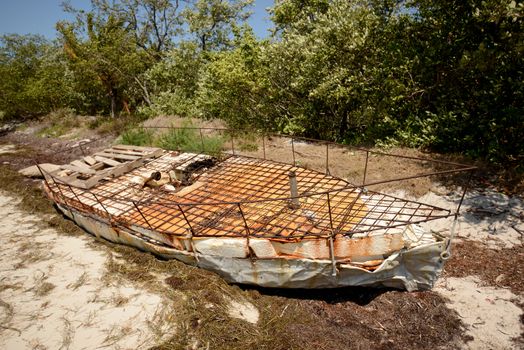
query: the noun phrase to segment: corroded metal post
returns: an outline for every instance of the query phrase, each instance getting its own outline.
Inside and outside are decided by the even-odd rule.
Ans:
[[[266,153],[265,138],[265,134],[262,134],[262,138],[263,152],[263,159],[266,160]]]
[[[112,217],[108,210],[106,208],[98,198],[93,192],[90,192],[98,203],[99,203],[104,210],[105,210],[109,217],[110,221],[112,221]]]
[[[471,169],[468,176],[468,179],[464,187],[463,192],[455,213],[455,218],[457,218],[459,214],[465,195],[470,186],[471,181],[473,173],[473,172]]]
[[[298,197],[297,199],[298,195],[297,180],[295,171],[290,171],[289,173],[290,191],[291,202],[290,207],[293,209],[297,209],[301,206],[300,205]]]
[[[132,202],[135,207],[141,216],[150,228],[152,230],[154,230],[152,226],[142,212],[139,208],[135,201]]]
[[[177,206],[181,212],[183,216],[183,217],[188,225],[189,228],[193,236],[195,233],[187,217],[180,204],[177,204]]]
[[[195,234],[194,230],[180,204],[177,204],[177,206],[181,212],[185,220],[189,227],[189,242],[195,258],[198,263],[199,259],[193,242],[193,237]]]
[[[85,204],[83,203],[82,202],[75,192],[74,193],[73,186],[72,188],[69,184],[68,186],[69,190],[73,193],[74,196],[77,200],[78,201],[80,206],[85,207]]]
[[[201,143],[201,152],[204,153],[205,149],[204,141],[203,137],[202,130],[203,129],[199,128],[200,139]]]
[[[366,184],[367,171],[368,165],[369,154],[369,150],[366,150],[366,155],[365,166],[364,171],[362,187],[363,186]]]
[[[333,222],[331,209],[330,194],[328,191],[327,196],[328,211],[329,215],[330,225],[331,232],[329,236],[329,243],[330,255],[332,266],[332,275],[333,277],[337,276],[338,272],[336,265],[336,259],[335,255],[333,238],[334,234]]]
[[[238,208],[243,220],[245,226],[246,234],[246,239],[248,255],[251,259],[252,257],[250,246],[250,230],[246,220],[245,215],[241,207],[240,201],[239,203],[237,203]]]
[[[235,155],[234,140],[233,132],[231,132],[231,137],[230,135],[231,143],[232,154]]]
[[[296,166],[295,154],[294,145],[294,139],[292,136],[291,139],[292,153],[293,165]]]
[[[45,183],[46,183],[46,185],[51,191],[51,187],[50,187],[46,177],[43,170],[42,170],[37,161],[33,159],[33,162],[34,160],[36,166],[43,178]]]
[[[451,245],[455,235],[456,226],[461,207],[467,191],[470,185],[471,179],[473,174],[472,170],[470,170],[467,181],[465,185],[458,205],[456,210],[454,214],[454,219],[451,226],[449,238],[446,244],[445,249],[441,254],[441,259],[446,260],[451,257]]]
[[[326,143],[326,175],[330,175],[329,166],[329,143]]]

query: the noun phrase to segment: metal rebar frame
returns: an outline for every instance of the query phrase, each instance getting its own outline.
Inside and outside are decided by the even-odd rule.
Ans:
[[[457,216],[467,190],[466,186],[455,211],[401,198],[370,190],[369,186],[423,177],[473,171],[474,167],[453,162],[390,154],[382,152],[299,137],[266,133],[260,134],[263,158],[241,156],[235,146],[235,138],[244,131],[215,128],[188,128],[198,130],[201,146],[197,152],[205,152],[204,132],[212,131],[229,135],[231,148],[221,153],[217,164],[200,175],[197,181],[201,184],[183,195],[159,190],[144,190],[131,180],[141,173],[152,171],[167,172],[194,159],[198,154],[186,154],[185,158],[169,153],[149,161],[143,166],[119,177],[107,180],[90,189],[73,188],[38,167],[44,176],[46,186],[56,201],[70,209],[95,213],[102,217],[107,217],[113,225],[134,226],[168,235],[186,236],[189,231],[193,237],[261,237],[288,240],[324,237],[332,240],[336,236],[358,237],[396,232],[409,225],[452,216]],[[371,154],[432,163],[447,169],[389,179],[367,182]],[[330,159],[329,146],[335,146],[366,153],[362,183],[358,185],[351,184],[347,181],[330,175]],[[324,172],[297,167],[295,140],[315,142],[326,147]],[[267,156],[267,142],[270,138],[281,137],[289,139],[291,155],[289,163],[269,160]],[[296,173],[298,196],[290,196],[288,175],[291,170]],[[291,201],[298,201],[299,206],[289,205]],[[84,154],[85,143],[78,146]],[[173,129],[159,127],[155,129]]]

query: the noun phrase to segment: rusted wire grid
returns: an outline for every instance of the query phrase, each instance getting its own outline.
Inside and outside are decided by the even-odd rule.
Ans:
[[[476,169],[476,167],[467,167],[467,168],[444,170],[442,171],[431,172],[423,174],[419,174],[408,176],[392,179],[379,180],[365,183],[359,187],[363,188],[374,185],[383,184],[411,179],[431,176],[443,174],[450,174],[469,171],[470,172]],[[253,203],[272,200],[278,201],[283,200],[290,199],[290,196],[285,196],[272,199],[259,199],[244,201],[216,201],[215,204],[236,204],[237,202],[246,203]],[[337,179],[346,183],[345,187],[340,188],[340,190],[347,189],[353,189],[358,187],[342,179]],[[326,190],[328,191],[317,192],[314,194],[325,194],[329,192],[335,192],[339,190],[339,189]],[[258,158],[246,156],[241,156],[244,158],[260,161]],[[297,197],[298,198],[308,197],[311,194],[302,194]],[[184,203],[184,205],[201,204],[198,202],[193,203],[189,202],[190,203]],[[280,164],[288,164],[283,162],[272,161],[273,163]],[[373,191],[377,194],[379,192]]]
[[[360,231],[370,231],[374,229],[380,229],[389,228],[392,226],[378,226],[374,227],[372,226]],[[236,201],[227,203],[229,202],[220,201],[222,202],[211,203],[212,205],[229,204],[233,205],[240,202]],[[286,201],[289,197],[283,197],[281,198],[268,200],[268,199],[258,201],[258,202],[265,201]],[[98,197],[100,196],[94,196],[95,200],[99,203],[101,203],[101,207],[109,214],[109,211],[105,207],[100,199]],[[320,193],[312,193],[308,194],[302,195],[299,197],[305,198],[314,196]],[[110,196],[106,197],[102,195],[101,199],[105,201],[108,199],[115,199]],[[206,203],[194,203],[195,205],[199,205],[201,206],[206,205],[210,205],[209,201]],[[341,191],[348,188],[345,188],[341,189],[337,189],[324,192],[334,192]],[[251,203],[256,202],[251,200],[247,200],[243,203]],[[361,219],[365,216],[359,217],[352,215],[353,218]],[[82,203],[77,195],[77,199],[80,205]],[[233,231],[232,234],[236,236],[238,235],[237,232]],[[147,225],[151,228],[153,227],[152,223]],[[65,200],[66,197],[62,192],[62,196]],[[181,205],[187,205],[192,203],[184,203]],[[76,191],[75,193],[73,189],[72,193],[76,196]],[[61,191],[61,187],[57,187],[59,191]],[[353,192],[355,188],[349,188]],[[394,202],[390,202],[390,206],[393,205]],[[410,219],[412,223],[413,214]],[[347,213],[351,213],[351,211],[347,211]],[[406,223],[410,223],[409,219]],[[286,228],[281,226],[282,229]],[[294,232],[290,235],[293,236]],[[132,203],[135,205],[137,203]],[[357,210],[357,215],[359,212]],[[225,211],[223,217],[226,213]],[[122,199],[125,201],[125,198]]]
[[[454,173],[472,171],[478,168],[474,166],[470,166],[454,162],[417,157],[392,154],[349,145],[343,145],[330,141],[318,140],[310,138],[291,135],[284,135],[275,133],[263,132],[241,129],[201,127],[177,127],[171,126],[167,127],[157,126],[147,126],[146,129],[168,129],[181,130],[185,129],[198,130],[203,141],[203,135],[202,131],[218,131],[229,134],[231,139],[231,154],[235,154],[234,144],[235,134],[250,132],[254,132],[261,136],[263,143],[263,156],[266,160],[266,150],[265,139],[269,137],[290,138],[292,147],[292,164],[296,166],[296,160],[294,146],[295,140],[301,140],[326,145],[326,170],[329,171],[329,145],[332,145],[349,149],[365,152],[366,154],[365,166],[362,186],[369,186],[394,182],[424,177],[449,174]],[[414,160],[459,167],[458,169],[451,169],[389,179],[369,182],[366,182],[369,159],[370,154]],[[96,142],[96,139],[89,142],[83,143],[71,148],[81,147]],[[202,151],[205,151],[205,148],[202,141]],[[242,156],[249,158],[254,158],[256,157]],[[283,162],[273,161],[279,163]]]
[[[336,234],[351,236],[356,233],[370,233],[374,231],[394,228],[417,222],[423,222],[450,216],[449,211],[436,215],[429,213],[427,217],[416,212],[423,203],[417,204],[417,208],[408,208],[410,213],[403,212],[407,204],[401,205],[397,204],[396,213],[390,214],[395,216],[389,220],[396,222],[396,224],[378,224],[377,222],[396,204],[392,198],[387,205],[387,209],[375,209],[380,205],[385,206],[378,201],[367,211],[378,215],[373,222],[366,224],[359,222],[367,217],[362,207],[369,205],[363,201],[356,210],[354,206],[357,201],[353,198],[353,203],[338,214],[333,215],[333,211],[331,208],[327,211],[317,208],[316,213],[324,215],[316,219],[316,227],[322,231],[319,235],[301,231],[299,227],[288,233],[286,237],[306,237],[326,237],[330,227],[326,223],[326,215],[331,214],[331,223],[337,222],[338,226],[333,228]],[[237,213],[241,215],[243,220],[243,225],[253,226],[257,224],[263,228],[271,227],[283,230],[289,229],[287,225],[272,222],[275,217],[266,221],[252,218],[252,214],[246,212],[242,209],[242,205],[248,205],[253,202],[219,202],[215,203],[200,203],[196,205],[190,205],[186,203],[163,203],[166,208],[177,208],[181,211],[189,210],[190,214],[194,208],[212,208],[218,205],[227,208],[218,212],[211,209],[201,209],[210,215],[191,214],[191,219],[187,213],[185,218],[192,227],[195,236],[206,236],[205,231],[211,229],[224,230],[223,236],[241,236],[238,230],[227,230],[227,221],[234,212],[234,207],[241,208]],[[356,222],[352,230],[342,232],[342,226],[348,222]],[[280,234],[270,235],[266,233],[260,236],[269,237],[284,237]],[[443,209],[434,207],[427,207],[431,212]],[[284,210],[287,205],[287,201],[283,200],[281,205]],[[163,219],[165,223],[171,221],[174,216]],[[299,214],[290,213],[290,220]],[[265,201],[269,206],[276,201]],[[250,235],[257,236],[256,232],[250,231]],[[408,216],[402,220],[397,218],[402,216]],[[218,227],[223,223],[226,223],[226,227]],[[320,196],[317,194],[313,194],[309,197]],[[199,231],[193,228],[199,226]],[[263,208],[257,209],[264,212]],[[325,200],[322,205],[326,206]],[[158,207],[156,210],[162,211]]]
[[[176,206],[184,217],[189,229],[192,231],[194,236],[208,236],[205,232],[200,233],[194,229],[195,225],[200,227],[204,231],[207,229],[216,228],[215,224],[220,222],[220,221],[231,213],[231,209],[223,211],[223,213],[215,217],[213,221],[209,221],[208,224],[204,225],[200,222],[196,223],[192,223],[193,220],[189,219],[182,208],[184,204],[177,204],[173,203],[173,206]],[[359,232],[365,232],[369,233],[375,230],[404,226],[416,222],[412,219],[408,219],[405,223],[400,223],[396,225],[385,225],[387,226],[376,225],[360,230],[356,230],[354,229],[349,232],[337,232],[337,234],[350,235]],[[237,237],[242,236],[236,229],[228,230],[224,228],[219,228],[224,231],[224,233],[216,236],[226,236]],[[141,214],[149,229],[159,231],[159,224],[155,225],[149,223],[140,209],[137,210]],[[185,231],[184,227],[178,225],[179,230],[161,230],[167,233],[174,234],[179,236]],[[162,223],[170,223],[177,216],[173,215],[165,217]],[[299,234],[302,238],[306,236],[313,237],[325,237],[325,234],[314,235],[305,233]],[[249,219],[241,212],[239,211],[243,218],[244,227],[249,227],[248,223]],[[282,238],[280,234],[268,235],[267,233],[260,236],[267,237]],[[295,232],[299,230],[297,228],[287,236],[291,237],[296,237]],[[318,224],[317,227],[322,229],[327,230],[326,225]],[[284,225],[272,225],[283,229],[287,227]],[[126,219],[121,217],[114,220],[122,223],[122,219]],[[352,216],[362,220],[366,216],[360,216]],[[264,226],[270,225],[270,222],[260,223]],[[236,206],[241,208],[241,203],[237,203]],[[202,204],[199,206],[209,206],[209,204]],[[251,235],[248,228],[246,234]],[[196,206],[186,208],[190,210]],[[317,221],[325,221],[325,219],[323,218]],[[336,217],[331,220],[338,221]],[[418,220],[421,222],[430,220]]]
[[[422,222],[449,216],[449,210],[446,214],[436,215],[428,214],[428,220],[424,220],[426,215],[420,215],[416,213],[423,203],[409,202],[408,203],[402,202],[395,207],[395,197],[389,196],[387,209],[376,210],[377,207],[383,205],[384,199],[376,200],[375,204],[363,203],[351,214],[350,206],[346,210],[335,217],[335,220],[342,224],[348,219],[351,221],[358,221],[367,217],[361,214],[363,205],[371,206],[368,212],[381,215],[375,218],[375,224],[366,224],[360,223],[353,230],[349,232],[344,232],[341,234],[348,235],[357,232],[371,232],[375,230],[386,229],[417,222]],[[218,202],[181,203],[166,202],[166,207],[173,207],[174,204],[177,208],[184,206],[189,210],[193,207],[210,207],[227,205],[230,209],[223,211],[220,215],[216,216],[216,212],[209,211],[209,215],[215,215],[215,221],[219,221],[231,213],[233,207],[243,203],[246,204],[258,202],[264,202],[271,203],[277,201],[286,202],[287,197],[274,200],[270,200],[246,201],[240,202],[236,201],[226,202],[222,201]],[[389,212],[391,208],[396,209],[396,213],[394,219],[396,221],[402,221],[402,223],[395,225],[377,225],[376,222],[381,219],[381,216]],[[329,193],[340,192],[347,192],[350,197],[354,190],[352,187],[350,190],[340,189],[328,191]],[[402,211],[406,208],[407,204],[416,204],[418,208],[411,208],[411,213],[407,214]],[[302,198],[318,197],[319,193],[311,193],[313,194],[301,195]],[[172,215],[167,217],[163,221],[164,224],[177,217]],[[400,220],[396,216],[409,215],[409,219]],[[145,223],[151,228],[157,229],[158,226],[151,223]],[[229,231],[234,236],[238,236],[238,231]],[[151,201],[148,203],[141,203],[145,206],[147,204],[154,204],[159,202]],[[158,208],[156,210],[163,215],[167,213]],[[318,207],[316,212],[323,212],[322,207]],[[213,227],[209,224],[202,227],[204,229]],[[434,207],[430,210],[441,210],[443,209]],[[265,222],[264,225],[268,225],[271,222]],[[140,209],[140,215],[144,216]],[[280,226],[283,230],[286,226]],[[201,235],[199,232],[194,235]],[[293,232],[290,236],[294,236]],[[137,203],[132,204],[137,206]]]
[[[153,129],[189,129],[198,130],[201,136],[203,130],[219,131],[224,132],[229,134],[231,139],[231,154],[235,155],[234,142],[235,134],[250,132],[258,133],[262,139],[263,153],[263,160],[267,159],[265,139],[269,137],[291,138],[292,165],[296,166],[295,140],[299,140],[326,145],[325,162],[326,174],[329,174],[329,146],[332,145],[366,153],[362,184],[362,188],[377,185],[425,177],[450,174],[464,172],[472,172],[478,168],[474,166],[470,166],[455,162],[439,160],[410,156],[392,154],[349,145],[343,145],[332,141],[318,140],[310,138],[291,135],[284,135],[275,133],[263,132],[241,129],[203,127],[175,127],[171,126],[167,127],[156,126],[146,127]],[[451,169],[431,172],[389,179],[366,182],[370,154],[427,162],[437,164],[460,167],[457,169]],[[467,188],[472,177],[469,175]],[[460,209],[463,199],[462,197],[458,208]],[[252,158],[256,158],[244,155],[243,157]],[[281,162],[272,160],[280,164]]]
[[[208,201],[204,203],[201,202],[195,203],[201,206],[206,205],[221,205],[228,204],[233,205],[239,202],[238,201],[230,202],[225,202],[223,201],[211,203]],[[345,191],[349,196],[356,191],[354,187],[345,187],[340,189],[333,189],[329,192]],[[117,198],[114,198],[115,194],[107,192],[105,197],[103,194],[96,197],[101,197],[106,202],[106,198],[114,200]],[[374,229],[381,229],[390,227],[392,226],[375,226],[371,225],[371,226],[367,228],[368,231]],[[304,198],[311,197],[323,192],[317,192],[313,193],[305,194],[299,196]],[[352,215],[350,219],[361,219],[365,216],[357,216],[360,212],[360,208],[356,211],[356,215]],[[272,199],[275,201],[284,201],[288,199],[287,195],[286,197],[280,197],[282,198]],[[244,200],[243,203],[253,203],[257,201],[251,200]],[[322,211],[322,207],[318,207],[316,211]],[[126,201],[126,198],[118,198],[119,200]],[[390,203],[390,208],[394,203],[392,200]],[[352,212],[348,210],[346,213],[347,214]],[[182,205],[187,205],[191,203],[185,203]],[[415,214],[411,213],[413,214],[411,218],[412,220]],[[261,201],[268,201],[268,198]],[[236,231],[232,233],[236,236]],[[151,222],[149,225],[154,226]],[[361,228],[364,225],[360,225]],[[340,221],[344,222],[345,220]]]
[[[440,161],[422,158],[389,154],[350,146],[345,146],[351,149],[364,150],[366,153],[366,160],[363,183],[362,186],[367,186],[428,176],[466,171],[473,171],[476,167],[468,167],[454,162]],[[461,166],[461,168],[415,175],[406,177],[377,181],[366,183],[367,166],[370,153],[424,161],[456,166]],[[259,202],[276,201],[284,201],[289,200],[289,197],[280,197],[282,198],[257,200],[238,201],[230,202],[222,201],[211,204],[234,204],[239,205]],[[294,140],[299,139],[311,141],[319,141],[306,138],[275,134],[271,134],[275,137],[290,137],[292,146],[293,164],[296,164],[294,145]],[[338,144],[326,141],[322,141],[326,146],[326,173],[329,172],[329,145],[333,144],[340,146]],[[467,189],[466,185],[455,215],[459,215],[458,214]],[[266,158],[265,141],[267,133],[262,134],[263,150],[263,157]],[[181,205],[187,206],[210,205],[209,203],[196,203],[181,203]],[[200,135],[202,135],[202,130],[210,129],[215,130],[231,130],[229,129],[207,128],[194,128],[199,130]],[[67,200],[62,191],[59,185],[56,185],[65,203],[67,204]],[[95,194],[94,196],[96,200],[106,212],[110,215],[105,207]],[[231,132],[231,150],[234,154],[234,136]],[[301,195],[298,198],[310,197],[322,193],[318,193]],[[332,192],[341,191],[337,189],[323,192],[327,194]],[[81,202],[74,191],[71,191],[80,203]],[[98,140],[94,140],[88,143],[96,142]],[[349,209],[345,215],[351,212]],[[76,146],[81,148],[82,144]],[[390,207],[394,204],[391,201]],[[427,221],[422,219],[420,222]],[[361,232],[367,232],[365,229]],[[351,189],[351,186],[346,187]],[[124,202],[127,199],[123,198]],[[180,210],[183,212],[180,206]]]
[[[356,233],[365,232],[369,233],[375,230],[388,229],[405,226],[412,223],[430,221],[428,220],[420,220],[418,221],[408,220],[404,223],[400,223],[395,225],[377,226],[371,229],[357,230],[353,230],[349,232],[339,232],[336,234],[351,235]],[[179,210],[193,235],[197,237],[206,237],[210,236],[199,232],[194,229],[195,224],[187,216],[183,208],[183,204],[172,204],[180,209]],[[241,237],[245,235],[240,234],[238,230],[224,230],[224,234],[216,235],[212,235],[218,237]],[[248,235],[253,236],[258,236],[251,233],[248,224],[248,220],[240,210],[239,213],[243,215],[244,227],[248,229],[244,232]],[[167,230],[168,231],[163,230],[163,232],[180,236],[185,232],[186,228],[179,225],[180,230],[179,232]],[[143,219],[147,224],[149,229],[160,231],[158,227],[154,227],[154,225],[146,221],[148,221],[144,216]],[[217,222],[231,212],[231,210],[224,211],[222,215],[215,218],[214,222]],[[126,222],[125,218],[119,217],[121,218],[115,218],[115,222],[120,222],[125,224],[122,226],[129,226],[129,222]],[[280,234],[272,235],[264,234],[260,237],[273,238],[283,238]],[[329,237],[329,235],[322,234],[318,235],[311,234],[313,235],[302,234],[301,237],[307,236],[312,237]],[[202,225],[199,223],[203,230],[207,229],[214,228],[213,224]],[[168,222],[177,217],[173,215],[172,217],[166,217],[164,222]],[[324,225],[317,225],[323,229],[328,230],[328,228]],[[292,232],[288,237],[296,237]],[[238,202],[236,206],[241,208],[241,204]],[[433,219],[450,216],[448,216],[433,217]],[[202,204],[199,206],[205,206],[210,204]],[[143,215],[141,209],[137,210]],[[362,220],[365,216],[358,217]],[[285,226],[280,226],[281,228],[285,228]],[[328,214],[332,214],[330,210]],[[331,220],[336,221],[336,218]],[[295,233],[298,230],[294,230]],[[189,209],[194,206],[187,208]]]

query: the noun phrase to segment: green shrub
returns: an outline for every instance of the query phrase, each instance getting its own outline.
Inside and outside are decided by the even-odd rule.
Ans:
[[[140,146],[149,146],[153,144],[154,136],[151,130],[141,127],[139,128],[129,129],[124,132],[120,137],[120,141],[122,144]]]
[[[160,137],[157,141],[157,145],[162,148],[170,150],[177,150],[191,152],[198,152],[217,155],[219,154],[222,148],[224,141],[222,137],[218,136],[201,135],[197,129],[191,129],[191,126],[187,126],[180,128],[173,128],[168,131],[168,133]]]

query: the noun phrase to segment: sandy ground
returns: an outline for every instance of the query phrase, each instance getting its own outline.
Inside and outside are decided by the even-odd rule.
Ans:
[[[448,299],[447,306],[458,313],[467,328],[467,334],[474,338],[462,347],[471,350],[482,349],[516,349],[521,348],[513,341],[521,336],[523,331],[521,319],[523,311],[518,305],[524,303],[524,296],[512,293],[509,289],[487,286],[476,276],[468,276],[463,278],[451,277],[441,277],[433,290]],[[480,242],[487,247],[494,250],[514,247],[522,245],[524,238],[520,232],[524,232],[524,200],[516,196],[510,197],[492,190],[477,190],[469,191],[461,207],[461,215],[458,219],[455,229],[455,236],[456,240],[466,239],[470,241]],[[417,199],[423,202],[455,210],[458,205],[461,195],[461,188],[455,191],[449,192],[445,195],[440,195],[430,192]],[[425,224],[427,229],[449,235],[453,222],[453,217],[445,220],[439,220]]]
[[[158,295],[152,294],[135,286],[112,283],[104,278],[108,256],[111,252],[100,249],[94,250],[87,245],[92,237],[72,237],[61,235],[51,228],[42,229],[40,217],[22,212],[16,205],[16,199],[0,191],[0,238],[3,243],[0,255],[0,348],[5,349],[136,349],[147,348],[162,341],[163,337],[172,335],[166,325],[166,316],[163,311],[168,302]]]
[[[484,349],[519,349],[518,345],[513,342],[513,338],[518,338],[522,332],[520,318],[522,311],[514,302],[523,300],[507,289],[482,286],[480,280],[474,276],[463,278],[449,277],[440,279],[434,289],[435,291],[449,299],[448,306],[457,312],[467,327],[467,332],[473,339],[462,347],[470,350]]]

